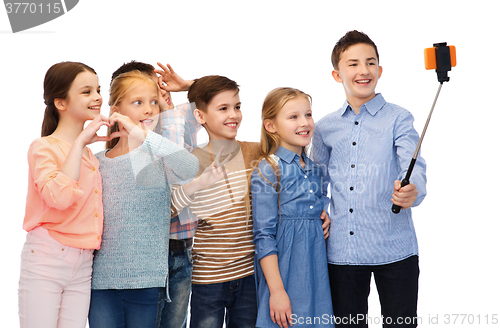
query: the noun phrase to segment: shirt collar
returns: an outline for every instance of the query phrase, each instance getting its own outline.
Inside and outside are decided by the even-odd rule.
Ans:
[[[360,112],[363,107],[373,116],[375,116],[380,109],[386,104],[386,102],[381,93],[377,93],[375,97],[361,106],[360,110]],[[348,112],[352,108],[346,100],[343,105],[342,110],[343,115]]]
[[[299,157],[298,156],[297,154],[283,147],[279,146],[275,153],[278,157],[289,164],[295,159],[295,156]]]
[[[290,164],[294,161],[297,161],[297,163],[301,168],[300,163],[300,161],[299,156],[295,153],[283,147],[279,146],[275,153],[280,159],[284,161],[288,164]],[[307,157],[303,152],[302,155],[303,160],[304,158],[305,166],[304,170],[309,170],[314,164],[314,162]]]

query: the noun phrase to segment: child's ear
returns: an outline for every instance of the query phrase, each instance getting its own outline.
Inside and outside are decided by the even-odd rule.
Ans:
[[[268,132],[272,133],[276,133],[276,129],[272,120],[268,119],[265,119],[264,122],[264,127]]]
[[[382,74],[382,70],[383,72],[382,66],[379,66],[378,78],[380,78]]]
[[[114,105],[110,108],[110,115],[116,112],[119,113],[118,106]]]
[[[67,109],[66,104],[67,106],[67,103],[65,99],[60,98],[56,98],[55,100],[54,98],[54,104],[57,109],[61,111],[63,111]]]
[[[333,70],[332,73],[332,75],[336,82],[342,83],[343,81],[340,75],[338,70]]]
[[[206,123],[205,119],[204,118],[204,112],[198,109],[195,109],[193,112],[194,116],[198,123],[202,125]]]

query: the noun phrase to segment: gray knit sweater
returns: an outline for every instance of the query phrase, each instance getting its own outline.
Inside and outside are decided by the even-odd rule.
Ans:
[[[199,161],[187,151],[155,133],[149,132],[144,143],[138,148],[125,155],[109,158],[105,156],[106,150],[95,155],[100,163],[103,191],[104,224],[101,247],[94,255],[92,282],[92,289],[129,289],[159,287],[167,287],[166,280],[168,273],[168,257],[171,193],[171,184],[185,184],[197,175]]]

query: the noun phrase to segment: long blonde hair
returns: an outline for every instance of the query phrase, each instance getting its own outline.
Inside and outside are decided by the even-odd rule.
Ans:
[[[255,167],[263,178],[275,188],[278,194],[278,205],[280,208],[280,171],[277,164],[270,156],[275,153],[280,143],[280,137],[275,133],[269,132],[265,127],[266,120],[274,120],[279,112],[289,100],[299,97],[303,97],[311,102],[312,100],[311,96],[297,89],[286,87],[281,87],[272,90],[267,95],[263,103],[261,119],[262,119],[260,147],[260,156]],[[275,185],[265,178],[257,165],[264,159],[267,160],[274,170],[277,183]]]
[[[119,104],[130,90],[136,86],[141,83],[147,83],[151,84],[154,88],[158,89],[157,83],[152,79],[150,75],[143,73],[138,70],[131,71],[121,74],[114,79],[111,84],[110,89],[110,98],[108,104],[111,109]],[[106,148],[109,149],[114,147],[118,142],[120,138],[115,138],[111,140],[106,142]],[[114,132],[119,131],[118,124],[119,123],[115,123],[114,125],[108,128],[108,137]],[[112,113],[110,111],[110,116]]]

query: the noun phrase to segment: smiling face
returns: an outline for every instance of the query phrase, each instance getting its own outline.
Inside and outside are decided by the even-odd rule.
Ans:
[[[375,97],[375,88],[382,73],[382,68],[378,63],[377,56],[374,47],[368,44],[363,43],[359,43],[349,47],[341,54],[337,69],[332,72],[332,75],[336,81],[343,84],[346,94],[347,100],[357,114],[360,107],[365,103]]]
[[[100,94],[100,87],[97,75],[92,72],[84,71],[77,75],[75,79],[72,83],[68,92],[66,99],[62,99],[58,98],[54,100],[56,107],[80,121],[92,120],[99,115],[102,103],[102,98]]]
[[[309,99],[304,96],[298,96],[287,101],[283,107],[279,111],[274,119],[265,121],[264,125],[267,131],[278,134],[279,140],[279,145],[289,150],[294,152],[300,156],[304,147],[310,143],[314,130],[314,123],[312,115],[311,105]]]
[[[194,112],[195,116],[200,124],[204,126],[207,131],[210,140],[227,140],[234,141],[236,137],[239,126],[242,120],[241,105],[238,90],[227,90],[221,92],[212,98],[212,100],[207,104],[205,112],[197,108]]]
[[[129,117],[134,123],[138,125],[140,124],[143,129],[153,130],[156,126],[159,118],[159,99],[158,88],[152,83],[142,81],[138,81],[135,85],[131,87],[120,101],[118,105],[114,106],[113,110],[121,114]]]

